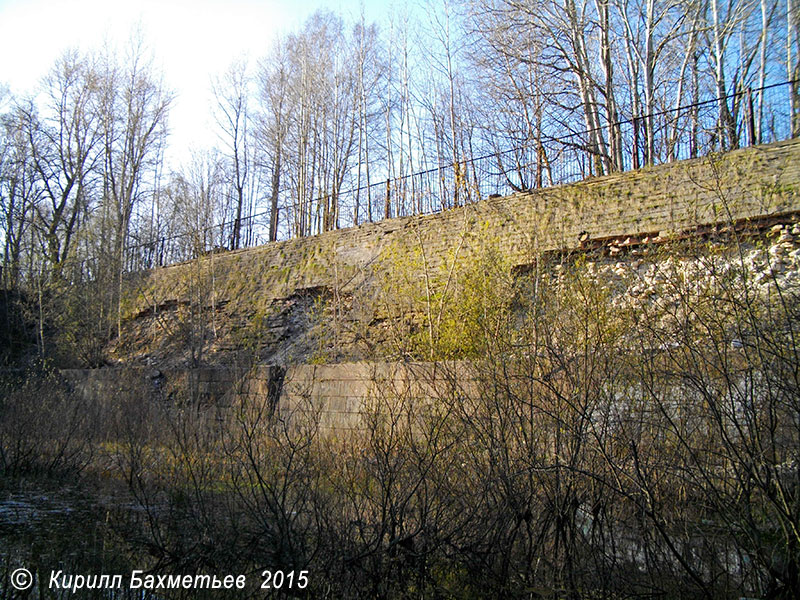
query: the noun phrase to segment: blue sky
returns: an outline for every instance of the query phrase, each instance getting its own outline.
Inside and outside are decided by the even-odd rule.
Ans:
[[[171,115],[172,145],[176,160],[183,160],[189,148],[210,146],[210,81],[236,59],[247,55],[253,62],[263,55],[277,35],[297,28],[315,10],[324,8],[353,19],[359,15],[363,5],[368,21],[381,21],[390,10],[394,0],[142,0],[132,2],[114,0],[0,0],[0,84],[8,85],[14,94],[30,93],[64,49],[75,47],[85,50],[102,47],[106,39],[117,46],[123,44],[137,27],[141,30],[166,83],[177,95]]]

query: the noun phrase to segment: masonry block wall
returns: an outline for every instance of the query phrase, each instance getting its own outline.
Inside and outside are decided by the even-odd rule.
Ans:
[[[133,275],[127,281],[124,289],[122,336],[107,350],[110,358],[122,364],[187,366],[195,363],[220,364],[229,356],[251,347],[258,363],[297,364],[314,359],[313,350],[301,343],[310,318],[325,300],[349,296],[370,305],[381,291],[382,276],[396,265],[424,265],[431,270],[438,269],[457,252],[464,261],[489,239],[511,265],[529,265],[540,252],[577,248],[580,240],[600,240],[635,235],[662,240],[693,227],[800,211],[800,140],[792,140],[713,156],[592,179],[584,182],[491,199],[433,215],[398,218],[244,250],[215,254],[192,261]],[[345,360],[377,359],[355,354]]]
[[[446,385],[454,378],[436,375],[437,365],[382,363],[379,356],[362,356],[355,362],[336,364],[308,364],[308,350],[295,348],[319,302],[348,294],[369,300],[378,293],[382,274],[397,264],[420,265],[420,255],[429,269],[439,269],[458,250],[465,259],[489,239],[511,265],[528,265],[542,252],[574,249],[587,240],[623,239],[627,236],[663,239],[692,228],[773,215],[795,215],[780,235],[792,236],[791,252],[798,243],[796,216],[800,211],[800,140],[791,140],[710,157],[602,177],[579,183],[487,200],[434,215],[399,218],[235,252],[215,254],[193,261],[130,276],[125,287],[123,334],[108,354],[122,366],[142,365],[123,379],[116,368],[68,374],[74,386],[86,396],[111,396],[132,385],[139,393],[168,395],[178,390],[196,401],[228,406],[236,402],[269,403],[283,418],[315,411],[323,429],[342,431],[361,428],[369,407],[389,397],[415,403],[456,393]],[[220,360],[226,349],[235,356],[256,341],[273,349],[267,359],[257,353],[245,358],[242,367]],[[187,347],[194,345],[201,351],[187,359]],[[418,389],[422,382],[437,382],[432,389]],[[199,355],[206,368],[191,368]],[[457,379],[466,383],[470,379],[462,372]]]
[[[187,404],[199,411],[253,410],[275,416],[296,427],[310,422],[324,434],[341,436],[365,430],[369,425],[370,416],[398,420],[404,425],[406,419],[425,414],[437,403],[446,402],[454,395],[469,393],[476,380],[468,364],[459,362],[423,363],[360,362],[325,365],[295,365],[284,369],[269,365],[258,365],[246,370],[228,367],[158,369],[130,367],[86,370],[76,369],[61,370],[61,375],[77,395],[85,400],[109,406],[131,398],[138,402],[151,401]]]
[[[127,281],[123,335],[111,352],[126,368],[64,372],[65,376],[81,395],[100,400],[126,394],[185,397],[196,403],[225,407],[245,403],[262,406],[286,419],[318,416],[321,429],[339,434],[362,428],[375,407],[390,417],[397,408],[425,410],[432,399],[445,400],[471,381],[468,365],[449,366],[438,363],[391,363],[374,356],[339,364],[305,364],[286,353],[271,361],[218,364],[206,353],[207,367],[190,367],[169,354],[148,355],[154,340],[171,338],[178,350],[196,341],[197,331],[238,351],[249,340],[236,332],[248,330],[248,325],[259,324],[259,331],[277,347],[290,347],[302,332],[304,317],[325,294],[371,294],[380,283],[380,274],[399,260],[413,265],[422,253],[429,268],[439,268],[458,246],[469,257],[469,249],[491,238],[511,264],[526,265],[542,252],[574,249],[583,241],[637,236],[663,239],[700,225],[720,224],[773,215],[787,215],[783,225],[772,226],[772,250],[790,254],[794,266],[800,242],[800,139],[742,150],[723,155],[594,179],[576,184],[488,200],[435,215],[400,218],[236,252],[230,252],[136,275]],[[798,275],[793,265],[785,277]]]
[[[535,252],[576,246],[581,232],[595,239],[650,231],[664,235],[698,225],[800,209],[800,139],[735,151],[719,156],[679,162],[501,198],[495,198],[437,214],[394,219],[238,251],[212,255],[190,262],[145,272],[128,280],[125,316],[133,319],[137,314],[189,298],[193,280],[213,278],[216,303],[240,302],[255,305],[291,295],[295,290],[322,286],[348,288],[359,284],[359,278],[371,269],[388,247],[406,253],[423,246],[433,267],[465,236],[474,233],[495,238],[513,260],[523,263]]]
[[[389,427],[394,420],[400,426],[451,404],[450,399],[457,395],[472,394],[477,383],[476,374],[468,363],[453,361],[449,362],[365,362],[322,365],[298,365],[288,368],[277,413],[290,424],[310,420],[318,425],[322,434],[342,436],[354,431],[361,431],[377,425],[376,419]]]

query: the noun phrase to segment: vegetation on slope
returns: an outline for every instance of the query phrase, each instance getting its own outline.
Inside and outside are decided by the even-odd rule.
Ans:
[[[772,226],[766,243],[751,239],[675,243],[619,261],[611,256],[541,259],[525,274],[513,277],[489,239],[469,257],[413,279],[419,266],[395,264],[385,285],[385,310],[399,310],[393,346],[398,356],[432,359],[471,358],[470,363],[441,361],[428,399],[386,386],[365,408],[362,431],[322,435],[313,403],[301,414],[276,413],[269,402],[244,396],[227,411],[195,403],[190,395],[165,401],[157,390],[120,392],[93,410],[41,386],[4,395],[0,459],[7,475],[39,470],[105,473],[124,483],[145,517],[130,543],[149,552],[148,565],[157,572],[259,572],[264,569],[309,570],[309,588],[292,592],[301,597],[428,598],[752,597],[793,598],[800,593],[799,401],[797,225]],[[32,418],[43,395],[52,398],[51,418]]]

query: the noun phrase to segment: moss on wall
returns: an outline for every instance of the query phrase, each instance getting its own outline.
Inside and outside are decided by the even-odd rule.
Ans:
[[[109,350],[111,356],[124,361],[154,357],[160,361],[170,356],[183,361],[199,359],[186,345],[197,345],[201,361],[259,339],[264,347],[252,349],[259,359],[292,356],[293,337],[303,325],[323,336],[333,335],[356,339],[397,334],[382,328],[379,307],[368,306],[397,264],[429,273],[447,273],[456,260],[466,260],[489,239],[496,250],[498,263],[511,266],[529,264],[542,252],[575,248],[585,239],[603,239],[643,233],[662,240],[701,224],[714,224],[800,210],[800,141],[794,140],[688,161],[592,179],[579,183],[492,199],[433,215],[400,218],[244,250],[213,255],[129,277],[123,303],[125,320],[122,337]],[[345,308],[352,310],[359,303],[361,331],[344,331],[337,320]],[[299,299],[308,291],[333,298],[332,306],[312,310]],[[313,340],[294,349],[296,360],[311,359]],[[269,322],[270,335],[263,336],[264,322]]]

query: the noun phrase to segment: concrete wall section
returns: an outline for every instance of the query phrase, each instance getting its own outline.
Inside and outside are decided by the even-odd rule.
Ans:
[[[284,369],[272,366],[257,366],[247,370],[220,367],[210,368],[157,370],[140,368],[74,369],[60,371],[77,395],[85,399],[105,403],[131,400],[142,402],[162,400],[223,409],[241,406],[265,410],[292,425],[314,424],[327,436],[335,431],[339,435],[352,431],[363,431],[378,419],[389,422],[393,419],[406,420],[433,408],[447,408],[448,398],[467,393],[474,380],[466,363],[372,363],[362,362],[321,365],[299,365]]]
[[[290,367],[287,371],[279,406],[279,416],[289,422],[316,421],[323,433],[361,431],[370,427],[389,425],[395,419],[402,422],[428,414],[432,410],[447,410],[449,399],[470,392],[475,380],[468,364],[459,362],[441,363],[412,363],[361,362],[319,365],[301,365]]]

